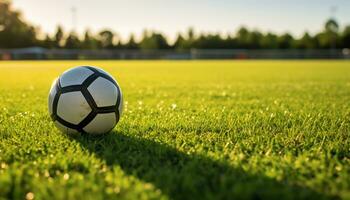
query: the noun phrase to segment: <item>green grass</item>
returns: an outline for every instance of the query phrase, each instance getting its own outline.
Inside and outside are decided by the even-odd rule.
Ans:
[[[100,61],[25,62],[0,62],[0,199],[107,199],[311,199],[350,199],[350,62],[342,61],[148,61],[131,62]],[[52,80],[67,68],[84,64],[100,66],[113,74],[120,83],[125,99],[124,113],[119,124],[110,134],[102,137],[70,136],[60,133],[51,121],[47,109],[47,96]]]

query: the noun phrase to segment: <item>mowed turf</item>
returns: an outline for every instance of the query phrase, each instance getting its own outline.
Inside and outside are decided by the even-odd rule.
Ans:
[[[178,199],[350,199],[350,62],[344,61],[132,61],[65,61],[39,62],[24,61],[20,62],[0,62],[0,199]],[[124,112],[120,122],[110,134],[102,137],[70,136],[60,133],[50,119],[47,109],[47,96],[52,81],[65,70],[76,65],[93,65],[101,67],[114,75],[123,90],[124,98]]]

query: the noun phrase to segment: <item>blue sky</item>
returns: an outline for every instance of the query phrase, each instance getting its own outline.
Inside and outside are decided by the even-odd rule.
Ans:
[[[175,38],[177,31],[185,32],[189,27],[193,27],[197,30],[209,33],[222,32],[220,33],[234,32],[243,25],[249,28],[280,33],[289,32],[297,36],[301,35],[305,31],[316,32],[321,29],[325,20],[331,16],[331,7],[336,7],[335,17],[339,21],[340,25],[350,24],[350,0],[344,0],[229,0],[13,0],[14,8],[20,9],[27,20],[40,27],[43,32],[53,33],[59,23],[68,31],[73,28],[71,7],[76,7],[77,11],[77,32],[81,33],[87,28],[94,32],[104,28],[110,28],[120,34],[124,39],[132,32],[140,35],[145,28],[157,30],[168,35],[171,39]]]

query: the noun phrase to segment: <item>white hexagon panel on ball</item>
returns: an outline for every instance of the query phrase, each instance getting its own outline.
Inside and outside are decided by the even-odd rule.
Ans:
[[[92,110],[89,105],[87,101],[84,97],[81,92],[77,91],[75,92],[70,92],[62,94],[59,98],[57,108],[57,115],[66,121],[75,125],[78,125]]]
[[[100,107],[115,106],[117,102],[119,94],[117,87],[110,81],[102,77],[99,77],[89,85],[88,90],[89,91],[98,107]]]
[[[66,71],[61,75],[59,79],[60,81],[61,87],[64,87],[74,85],[82,85],[83,82],[90,76],[94,73],[94,72],[85,67],[77,67]]]

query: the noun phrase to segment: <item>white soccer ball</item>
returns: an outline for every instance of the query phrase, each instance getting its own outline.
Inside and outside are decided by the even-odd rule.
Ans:
[[[109,74],[103,70],[96,67],[86,66],[81,66],[67,70],[53,82],[49,95],[48,104],[50,115],[55,124],[62,132],[70,134],[78,133],[99,134],[107,133],[113,129],[121,117],[123,101],[121,89],[115,79]]]

